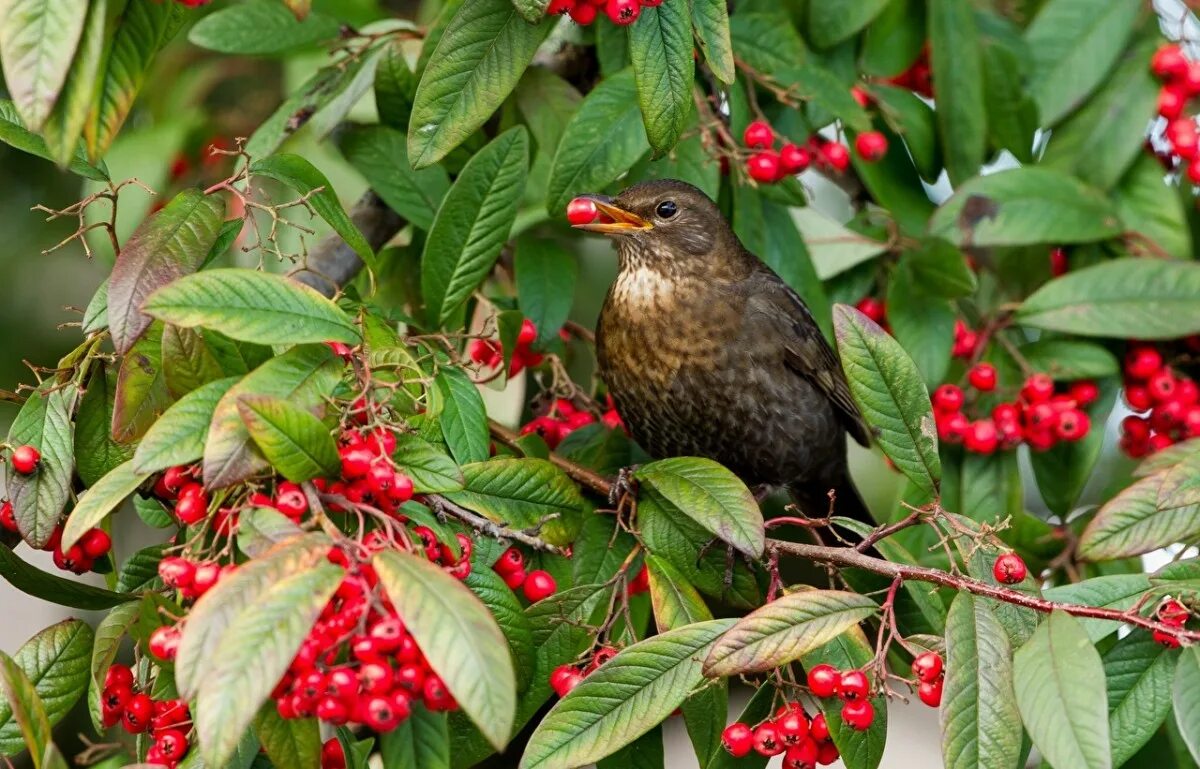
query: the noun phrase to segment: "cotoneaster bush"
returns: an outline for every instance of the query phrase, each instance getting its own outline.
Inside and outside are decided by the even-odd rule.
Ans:
[[[883,759],[889,701],[914,699],[941,712],[943,762],[953,769],[1018,769],[1035,751],[1056,769],[1195,766],[1200,760],[1200,563],[1188,546],[1200,541],[1200,269],[1193,262],[1200,160],[1193,100],[1200,95],[1200,57],[1177,32],[1195,28],[1135,0],[738,0],[427,0],[405,17],[368,2],[105,0],[0,0],[0,140],[85,178],[78,203],[41,213],[80,224],[58,247],[113,261],[110,276],[66,330],[78,346],[10,392],[0,574],[19,591],[103,618],[59,622],[0,660],[0,753],[49,769],[68,765],[51,729],[83,702],[93,726],[80,766],[445,769],[481,765],[543,769],[664,767],[663,725],[681,719],[702,768],[830,765],[875,769]],[[573,225],[596,221],[591,194],[651,178],[682,178],[715,199],[741,239],[801,294],[836,347],[876,446],[858,465],[875,487],[875,527],[834,516],[808,517],[702,457],[649,458],[632,442],[593,368],[592,316],[604,288]],[[48,550],[60,572],[103,574],[101,588],[29,564],[29,549]],[[160,158],[138,131],[148,125],[186,126]],[[109,172],[136,154],[156,184]],[[260,76],[277,83],[282,59],[290,75],[265,109]],[[347,211],[331,183],[370,189]],[[730,685],[753,689],[745,709],[730,713]],[[1105,425],[1120,421],[1119,453],[1104,453]],[[125,533],[141,526],[158,542],[135,550]],[[484,407],[488,387],[518,408]]]

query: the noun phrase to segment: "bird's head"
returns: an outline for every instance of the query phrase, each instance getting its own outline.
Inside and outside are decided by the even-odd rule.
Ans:
[[[623,269],[648,268],[669,274],[678,271],[686,271],[693,274],[721,266],[716,263],[741,252],[740,246],[716,204],[704,192],[689,184],[675,180],[655,180],[631,186],[612,198],[601,195],[581,196],[593,201],[602,216],[598,221],[573,225],[578,229],[606,234],[616,239]]]

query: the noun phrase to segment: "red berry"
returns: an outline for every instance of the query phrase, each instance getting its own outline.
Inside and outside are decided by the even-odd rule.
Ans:
[[[941,703],[944,679],[940,678],[930,681],[922,681],[918,687],[918,696],[922,702],[931,707],[939,707]]]
[[[887,152],[888,144],[886,137],[879,131],[868,131],[858,135],[855,139],[855,150],[865,163],[873,163],[883,158]]]
[[[754,733],[749,726],[741,722],[737,722],[726,727],[722,734],[722,743],[726,751],[736,758],[747,756],[754,746]]]
[[[1095,382],[1088,380],[1079,380],[1070,386],[1069,394],[1079,407],[1083,407],[1089,405],[1097,400],[1099,396],[1099,389]]]
[[[348,480],[358,479],[366,477],[372,466],[374,455],[370,448],[362,444],[343,446],[339,451],[343,476]]]
[[[1041,372],[1030,376],[1023,385],[1021,391],[1021,398],[1028,403],[1040,403],[1049,400],[1054,392],[1054,383],[1051,377]]]
[[[501,574],[505,583],[511,590],[515,591],[523,585],[527,577],[526,573],[524,569]]]
[[[1052,276],[1057,277],[1066,274],[1069,270],[1069,264],[1068,257],[1065,250],[1061,248],[1056,248],[1051,250],[1050,255],[1050,271]]]
[[[772,183],[779,178],[781,168],[780,157],[772,151],[767,150],[755,154],[746,160],[747,171],[751,178],[760,183]]]
[[[955,444],[962,443],[970,427],[970,422],[963,412],[937,412],[935,415],[939,438],[945,442]]]
[[[1173,43],[1168,43],[1163,45],[1156,51],[1151,60],[1151,70],[1155,76],[1164,79],[1169,79],[1181,77],[1186,73],[1188,66],[1188,61],[1179,46]]]
[[[1186,174],[1189,180],[1190,181],[1195,184],[1200,184],[1200,156],[1188,162],[1186,169]]]
[[[1161,630],[1154,630],[1152,634],[1153,640],[1163,646],[1171,649],[1180,647],[1180,641],[1176,636]]]
[[[584,0],[577,0],[575,5],[569,10],[569,14],[574,22],[583,26],[587,26],[594,22],[598,12],[597,7]]]
[[[183,758],[189,747],[189,743],[185,733],[177,729],[166,729],[155,734],[155,745],[163,757],[169,761],[177,761]]]
[[[1077,441],[1086,436],[1090,428],[1090,419],[1086,413],[1077,409],[1071,409],[1059,415],[1058,421],[1055,427],[1055,433],[1062,441]]]
[[[837,693],[840,676],[839,672],[831,665],[821,664],[813,667],[807,673],[807,685],[814,696],[821,698],[830,697]]]
[[[840,172],[844,171],[849,167],[850,161],[850,156],[849,149],[843,144],[836,142],[828,142],[821,146],[820,153],[825,162],[835,170]]]
[[[1126,354],[1124,364],[1125,373],[1132,378],[1140,380],[1148,380],[1163,368],[1163,357],[1156,348],[1146,345],[1139,345],[1130,349]]]
[[[126,731],[133,734],[144,732],[149,727],[153,714],[153,701],[147,693],[139,693],[132,696],[126,704],[123,713],[122,722]]]
[[[0,505],[0,527],[10,532],[14,533],[18,532],[18,526],[15,519],[14,509],[10,501],[5,500]]]
[[[1154,400],[1149,391],[1145,386],[1137,385],[1126,385],[1124,392],[1124,399],[1129,407],[1134,411],[1141,412],[1148,410],[1152,407]]]
[[[325,741],[322,746],[321,755],[321,769],[345,769],[346,766],[343,746],[338,738],[332,737]]]
[[[94,559],[99,558],[107,554],[111,548],[111,539],[108,533],[98,528],[94,528],[89,530],[80,538],[79,543],[86,557]]]
[[[175,508],[175,514],[181,523],[188,525],[196,524],[207,516],[208,499],[201,484],[192,482],[185,485],[180,491]]]
[[[524,557],[520,550],[515,547],[509,547],[499,558],[495,563],[493,567],[496,572],[502,575],[507,574],[524,569]]]
[[[560,15],[568,13],[575,4],[575,0],[551,0],[546,11],[547,15]]]
[[[743,141],[746,147],[757,149],[763,149],[771,147],[774,141],[774,136],[773,131],[769,124],[763,121],[754,121],[748,124],[743,134]]]
[[[811,737],[819,742],[828,740],[830,736],[828,725],[825,717],[823,713],[817,713],[814,717],[810,725],[809,733]]]
[[[872,297],[865,297],[855,305],[857,309],[871,320],[877,324],[882,325],[886,322],[886,306],[883,301]]]
[[[997,557],[993,567],[993,575],[998,582],[1005,584],[1016,584],[1021,582],[1027,577],[1027,568],[1022,558],[1015,553],[1010,552]]]
[[[869,683],[865,674],[860,670],[842,672],[838,686],[838,695],[844,700],[854,700],[867,697],[869,693]]]
[[[935,652],[926,652],[917,656],[912,663],[912,671],[919,681],[925,682],[937,679],[942,675],[944,664],[941,656]]]
[[[131,668],[117,662],[109,667],[105,675],[103,688],[107,690],[118,687],[126,687],[131,688],[134,682],[134,677]]]
[[[870,95],[860,87],[856,86],[852,86],[850,90],[851,95],[859,105],[865,108],[869,106],[871,99]]]
[[[819,748],[817,742],[810,738],[805,738],[793,746],[789,747],[785,755],[783,765],[784,769],[811,769],[816,763],[819,753]]]
[[[17,447],[12,451],[11,460],[11,464],[14,470],[23,475],[27,475],[31,474],[36,470],[41,458],[40,452],[33,446],[27,444]]]
[[[391,731],[401,722],[399,715],[395,710],[390,696],[371,696],[361,704],[361,712],[364,725],[379,733]]]
[[[802,710],[793,710],[776,718],[774,722],[785,745],[790,746],[798,745],[808,736],[809,724]]]
[[[1158,111],[1161,116],[1169,120],[1178,118],[1183,112],[1188,100],[1188,95],[1182,87],[1172,84],[1167,84],[1160,89],[1158,101]]]
[[[969,451],[981,454],[990,454],[997,449],[999,442],[999,436],[994,422],[990,419],[982,419],[971,423],[964,437],[964,446]]]
[[[632,596],[644,593],[649,590],[649,578],[648,569],[644,563],[642,567],[638,572],[634,578],[628,583],[627,592]],[[1196,410],[1200,411],[1200,407]]]
[[[972,367],[968,373],[968,382],[975,388],[983,392],[989,392],[995,389],[998,379],[996,370],[993,365],[986,363],[978,363]]]
[[[151,654],[160,660],[167,661],[174,661],[181,638],[181,634],[178,628],[173,626],[161,626],[153,631],[148,642],[148,647]]]
[[[1162,368],[1148,379],[1146,387],[1152,398],[1159,403],[1163,403],[1175,400],[1177,385],[1177,380],[1169,368]]]
[[[1181,626],[1185,624],[1190,615],[1189,610],[1183,604],[1176,600],[1167,598],[1157,610],[1157,617],[1164,623],[1177,626]]]
[[[522,348],[529,347],[537,338],[537,329],[535,324],[530,319],[524,319],[516,341],[517,347]]]
[[[811,152],[806,148],[787,142],[780,151],[780,162],[784,173],[790,175],[803,172],[811,165],[812,159]]]
[[[606,14],[613,23],[620,25],[628,25],[633,23],[637,18],[641,10],[641,6],[638,0],[608,0],[605,4],[605,10]]]
[[[936,410],[949,413],[960,411],[964,405],[965,399],[963,391],[957,385],[946,383],[936,388],[933,394],[932,403]]]
[[[863,698],[846,702],[843,706],[841,712],[842,720],[853,729],[860,731],[864,731],[870,727],[874,718],[874,709],[869,700]]]
[[[456,702],[445,686],[439,676],[432,675],[427,676],[423,685],[423,702],[427,709],[437,712],[452,710],[456,707]]]
[[[195,565],[191,586],[192,590],[198,598],[214,586],[218,581],[221,575],[222,571],[220,566],[214,563],[201,563]]]
[[[548,597],[556,591],[556,583],[554,579],[548,572],[541,570],[536,570],[528,573],[523,584],[523,591],[528,600],[535,603]]]
[[[277,487],[273,504],[275,508],[288,517],[297,520],[308,510],[308,502],[307,497],[303,490],[298,484],[290,482],[282,482]]]
[[[572,690],[582,682],[583,678],[582,674],[572,666],[564,665],[558,668],[552,673],[550,682],[552,688],[559,697],[564,697]]]
[[[754,732],[754,749],[760,754],[766,756],[773,756],[784,752],[785,746],[776,726],[768,721],[757,727]]]
[[[389,654],[398,650],[403,642],[406,632],[402,621],[395,616],[375,621],[368,630],[368,637],[374,642],[375,648],[379,653]]]
[[[818,756],[817,763],[820,765],[828,765],[833,763],[840,758],[840,754],[835,744],[830,741],[819,743],[818,748]]]

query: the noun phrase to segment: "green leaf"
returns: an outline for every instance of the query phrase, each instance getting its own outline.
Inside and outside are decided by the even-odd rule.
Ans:
[[[134,447],[116,442],[111,434],[116,383],[116,371],[109,363],[96,366],[92,373],[76,414],[74,441],[74,454],[76,458],[76,471],[85,485],[91,486],[112,469],[130,459],[134,452]]]
[[[596,769],[664,769],[665,756],[663,730],[661,726],[652,729],[634,741],[605,758],[596,762]]]
[[[402,128],[407,126],[411,113],[413,100],[419,80],[404,56],[404,41],[395,39],[385,45],[375,72],[374,89],[375,102],[381,125]],[[406,137],[399,133],[402,143],[406,144]],[[406,150],[404,167],[412,169],[407,163]]]
[[[449,492],[444,495],[455,502],[476,511],[493,521],[519,530],[541,526],[540,536],[551,544],[567,545],[575,538],[584,501],[577,486],[558,468],[546,460],[525,458],[500,457],[491,460],[464,465],[465,488],[461,491]]]
[[[689,6],[682,1],[644,7],[637,22],[629,27],[629,47],[639,104],[648,139],[656,157],[663,155],[678,141],[692,113],[692,93],[695,67],[693,59],[692,25],[688,14]]]
[[[136,600],[139,596],[125,595],[61,577],[41,570],[25,562],[7,546],[0,545],[0,577],[23,593],[63,606],[87,610],[98,610],[110,608],[128,601]]]
[[[68,75],[76,49],[81,38],[87,13],[87,0],[0,0],[0,63],[3,67],[6,86],[26,126],[35,131],[41,130],[58,98]]]
[[[200,331],[168,325],[163,329],[162,343],[163,373],[168,391],[173,398],[179,398],[212,381],[222,378],[223,372],[222,367],[208,348]]]
[[[1023,62],[1027,61],[1027,51],[996,43],[986,39],[981,51],[985,81],[984,95],[989,133],[994,146],[1010,151],[1021,163],[1033,163],[1034,137],[1038,127],[1037,105],[1024,87]]]
[[[292,154],[276,154],[255,161],[250,168],[250,174],[274,179],[300,193],[317,213],[360,257],[364,263],[374,268],[375,264],[374,251],[362,233],[350,218],[339,201],[336,193],[326,176],[310,162],[301,156]]]
[[[692,24],[699,47],[705,58],[705,62],[714,75],[724,83],[733,84],[736,74],[730,28],[730,17],[725,3],[720,0],[689,0]]]
[[[191,700],[212,683],[218,661],[218,653],[228,639],[233,647],[237,639],[232,630],[240,623],[246,631],[255,614],[261,612],[268,592],[282,587],[290,576],[302,575],[323,569],[331,542],[324,533],[313,532],[282,542],[263,555],[242,565],[234,572],[221,579],[218,584],[198,600],[189,612],[175,662],[175,679],[180,695]],[[282,675],[282,670],[267,685],[264,698]],[[239,664],[244,661],[243,655],[256,653],[250,649],[237,652]],[[246,717],[245,729],[257,708],[257,704]],[[300,633],[300,641],[310,626],[314,615]],[[284,669],[295,654],[294,648],[284,661]],[[278,646],[271,658],[285,656]],[[220,718],[220,713],[211,713],[207,718]],[[285,618],[275,616],[274,621],[284,622]],[[282,609],[285,602],[281,600],[276,606]],[[270,652],[273,648],[266,644],[265,651]],[[296,605],[298,619],[301,608]],[[257,641],[253,645],[263,645]]]
[[[395,729],[380,735],[380,750],[383,769],[451,769],[450,740],[446,713],[432,713],[422,707],[414,708],[411,715]]]
[[[457,491],[462,489],[464,484],[463,473],[456,463],[442,451],[415,435],[409,434],[397,434],[397,447],[391,456],[400,470],[401,468],[413,481],[416,493],[433,493]]]
[[[529,676],[535,664],[536,652],[533,636],[533,627],[520,602],[501,576],[491,568],[473,568],[463,582],[484,604],[491,613],[505,637],[512,656],[518,691],[523,691],[529,683]]]
[[[0,652],[0,692],[4,693],[0,704],[0,712],[8,716],[6,725],[16,735],[5,742],[11,743],[8,748],[0,748],[0,753],[6,756],[14,755],[24,748],[29,749],[35,769],[41,769],[40,760],[52,737],[47,715],[28,677],[7,653]]]
[[[203,455],[203,475],[206,485],[211,488],[221,488],[245,479],[270,466],[255,447],[238,410],[238,402],[246,396],[266,396],[289,400],[294,405],[319,412],[340,378],[342,363],[325,344],[295,347],[263,364],[227,390],[218,402],[213,413]]]
[[[258,595],[252,607],[247,607],[233,618],[207,662],[208,669],[198,686],[194,715],[200,750],[208,764],[221,767],[232,757],[244,732],[252,723],[258,710],[268,701],[271,691],[286,671],[320,613],[345,576],[344,568],[327,562],[286,576]]]
[[[166,322],[185,327],[201,326],[219,331],[234,339],[262,344],[298,344],[308,342],[339,341],[352,344],[360,341],[359,332],[351,319],[335,304],[311,288],[283,276],[241,268],[221,268],[182,277],[153,292],[141,306],[145,312]]]
[[[251,558],[258,557],[270,550],[274,545],[304,533],[299,525],[273,508],[258,507],[245,510],[240,514],[237,529],[237,537],[238,549]]]
[[[820,279],[826,280],[873,259],[890,249],[886,243],[864,236],[845,227],[837,221],[811,207],[790,211],[808,249],[815,269]],[[735,206],[735,224],[737,210]]]
[[[1165,474],[1161,473],[1139,480],[1119,493],[1100,508],[1081,535],[1078,547],[1080,557],[1094,561],[1128,557],[1152,551],[1170,544],[1186,541],[1200,533],[1200,505],[1190,504],[1164,509],[1157,504]]]
[[[123,565],[117,581],[116,589],[121,592],[133,594],[160,587],[160,583],[157,570],[164,553],[164,545],[153,545],[137,551]]]
[[[718,637],[734,624],[732,620],[715,620],[682,627],[626,647],[556,704],[533,732],[520,763],[520,769],[566,769],[587,764],[609,755],[641,736],[670,715],[703,679],[700,662]]]
[[[490,272],[506,241],[516,217],[517,205],[523,193],[528,163],[528,132],[519,126],[500,135],[470,159],[443,200],[429,233],[422,257],[421,272],[421,288],[429,318],[440,325],[448,321]]]
[[[1043,596],[1049,600],[1068,603],[1076,603],[1122,611],[1133,607],[1141,595],[1150,589],[1150,582],[1146,575],[1138,573],[1101,576],[1078,582],[1048,588],[1043,591]],[[1081,619],[1080,623],[1092,641],[1096,642],[1118,630],[1120,624],[1111,620]]]
[[[941,474],[937,435],[927,390],[913,361],[893,338],[855,309],[838,304],[834,311],[834,324],[839,351],[852,393],[883,451],[912,482],[928,493],[935,493]]]
[[[206,384],[187,394],[163,413],[142,438],[133,457],[133,465],[139,472],[152,473],[171,467],[191,463],[202,457],[214,411],[222,397],[239,381],[241,377],[229,377]]]
[[[957,185],[976,175],[985,158],[987,143],[987,120],[985,102],[985,88],[980,39],[972,7],[956,0],[930,0],[928,14],[930,61],[934,79],[937,83],[938,106],[936,114],[946,169],[953,184]]]
[[[1007,634],[994,615],[988,602],[963,591],[958,594],[951,605],[946,626],[947,663],[941,712],[943,758],[948,769],[982,769],[1017,766],[1022,749],[1022,724],[1014,697],[1012,652]]]
[[[1020,352],[1033,369],[1050,374],[1056,380],[1096,379],[1118,375],[1120,366],[1115,356],[1107,349],[1095,343],[1070,339],[1043,339],[1020,347]]]
[[[847,39],[867,26],[888,4],[890,0],[829,0],[810,4],[808,10],[808,33],[814,45],[819,48],[829,48]]]
[[[907,89],[874,83],[869,91],[880,106],[880,115],[890,129],[902,138],[911,155],[911,161],[924,178],[936,178],[941,169],[941,151],[937,142],[935,113],[919,96]],[[917,212],[923,208],[917,199],[908,205]],[[906,191],[907,195],[913,196],[912,192]],[[893,197],[900,197],[893,192]]]
[[[273,703],[261,708],[253,723],[253,731],[276,769],[320,769],[322,743],[318,722],[315,718],[286,719],[280,718]]]
[[[100,620],[95,629],[95,641],[91,653],[88,684],[88,705],[93,724],[98,733],[103,733],[101,695],[106,674],[119,652],[123,638],[140,616],[141,602],[130,602],[115,607]]]
[[[55,160],[54,156],[41,137],[27,129],[17,114],[15,106],[10,100],[0,98],[0,141],[24,152],[49,160]],[[107,170],[102,163],[90,164],[81,152],[76,152],[68,167],[74,173],[102,183],[108,180]]]
[[[1180,733],[1194,760],[1200,761],[1200,648],[1193,647],[1182,650],[1173,688],[1173,700],[1176,722]]]
[[[445,30],[425,68],[417,91],[409,125],[408,154],[415,169],[432,165],[460,144],[486,121],[514,88],[550,27],[548,23],[532,25],[523,20],[509,0],[479,0],[462,4]]]
[[[683,137],[666,155],[643,166],[641,179],[677,179],[694,185],[711,198],[716,199],[720,191],[720,166],[711,162],[711,158],[704,144],[704,139],[699,130],[692,131],[698,124],[692,119],[685,130]]]
[[[693,623],[712,620],[712,614],[696,590],[679,571],[666,560],[649,554],[646,559],[653,612],[659,632],[663,632]]]
[[[90,334],[107,328],[107,295],[109,279],[106,277],[100,284],[84,311],[81,330],[85,334]]]
[[[915,363],[927,387],[934,388],[944,380],[951,361],[956,315],[950,301],[930,296],[925,290],[926,286],[912,270],[902,269],[893,273],[887,287],[886,301],[888,320],[892,335]]]
[[[260,755],[261,746],[251,730],[246,730],[236,748],[233,756],[227,764],[223,765],[220,769],[251,769],[255,766],[261,766],[258,762]],[[207,769],[207,765],[202,751],[198,749],[191,749],[179,765],[179,769]]]
[[[1031,453],[1030,459],[1042,497],[1048,508],[1065,521],[1079,500],[1099,458],[1104,441],[1104,430],[1091,430],[1082,440],[1060,443],[1045,451]],[[1116,398],[1116,387],[1107,386],[1102,389],[1100,399],[1084,409],[1095,424],[1102,424],[1111,411]]]
[[[733,473],[712,460],[695,457],[679,457],[648,463],[639,468],[635,474],[637,481],[653,489],[710,532],[749,557],[756,558],[761,556],[765,541],[762,515],[752,493]]]
[[[575,297],[578,268],[574,255],[552,242],[544,239],[522,238],[518,243],[515,259],[515,273],[518,301],[523,314],[536,325],[538,332],[537,345],[544,345],[557,337],[558,332],[569,316]]]
[[[130,443],[140,438],[171,403],[170,394],[167,388],[162,361],[162,323],[152,325],[146,334],[136,341],[121,360],[115,389],[111,431],[113,438],[119,442]]]
[[[376,555],[373,562],[385,591],[434,671],[440,676],[459,705],[496,749],[502,751],[509,739],[516,711],[515,677],[506,641],[488,610],[470,590],[438,566],[424,559],[403,552],[387,551]]]
[[[186,10],[181,4],[157,2],[153,0],[127,0],[105,51],[98,87],[88,100],[91,106],[84,132],[88,155],[94,162],[105,154],[128,116],[157,53],[173,36],[183,22]]]
[[[380,125],[356,127],[339,136],[339,147],[346,158],[363,176],[371,187],[387,205],[420,229],[429,230],[440,205],[450,187],[449,177],[440,164],[414,171],[408,160],[405,135],[395,129]]]
[[[82,620],[68,619],[44,629],[28,640],[10,659],[6,657],[3,683],[8,702],[0,701],[0,755],[12,756],[26,744],[22,715],[13,705],[13,696],[23,683],[32,686],[23,696],[39,703],[46,726],[51,727],[63,719],[86,690],[91,653],[94,636],[92,629]],[[26,681],[13,681],[10,664],[19,669]],[[50,737],[49,730],[41,734],[47,741]]]
[[[1134,633],[1118,641],[1102,658],[1106,676],[1109,713],[1109,729],[1112,742],[1112,762],[1114,766],[1121,766],[1138,752],[1153,736],[1165,719],[1171,708],[1170,685],[1175,673],[1175,655],[1144,633]]]
[[[742,618],[718,641],[705,661],[705,674],[711,676],[729,676],[768,670],[797,659],[831,640],[877,611],[876,603],[869,598],[851,592],[832,590],[807,590],[785,595],[753,611]]]
[[[460,464],[481,462],[489,457],[490,439],[485,408],[478,390],[465,373],[458,369],[446,368],[441,371],[435,381],[439,392],[444,400],[443,408],[439,421],[443,438],[455,460]]]
[[[1122,179],[1114,191],[1118,214],[1128,231],[1138,233],[1146,242],[1140,246],[1143,250],[1181,259],[1190,259],[1192,252],[1192,231],[1186,222],[1188,214],[1179,188],[1163,183],[1162,167],[1154,156],[1144,155],[1138,159]]]
[[[206,16],[193,26],[188,34],[188,41],[197,46],[222,53],[250,55],[278,54],[334,40],[339,35],[339,25],[336,19],[319,13],[310,13],[301,21],[281,3],[271,0],[254,0],[224,8]]]
[[[282,143],[311,119],[313,115],[344,94],[357,82],[365,67],[371,62],[378,62],[379,58],[371,56],[346,57],[318,70],[283,102],[274,113],[259,125],[245,145],[245,152],[255,159],[265,157],[277,150]]]
[[[1034,744],[1051,765],[1082,769],[1107,769],[1112,766],[1109,745],[1108,709],[1102,661],[1079,622],[1064,612],[1054,610],[1038,628],[1030,640],[1016,652],[1014,660],[1015,689],[1018,708]]]
[[[46,544],[58,522],[68,499],[74,463],[72,428],[70,416],[75,395],[74,386],[57,385],[53,379],[48,379],[29,395],[10,426],[7,443],[12,447],[31,445],[40,452],[41,458],[35,471],[27,476],[17,473],[9,463],[5,463],[7,494],[13,506],[15,518],[21,535],[32,547],[39,548]]]
[[[128,497],[148,478],[150,474],[139,474],[134,470],[132,462],[126,462],[111,471],[79,496],[78,502],[68,518],[63,529],[61,547],[64,552],[73,545],[90,529],[96,526]]]
[[[1032,90],[1044,126],[1052,126],[1083,103],[1090,93],[1106,79],[1134,31],[1140,8],[1137,3],[1112,3],[1105,0],[1049,0],[1024,33],[1033,59]]]
[[[603,80],[589,93],[571,119],[554,156],[547,191],[547,209],[552,216],[562,216],[570,200],[579,194],[599,192],[615,181],[647,153],[650,147],[642,119],[632,70],[626,70]]]
[[[1147,64],[1161,39],[1156,30],[1121,54],[1123,59],[1094,96],[1087,100],[1079,111],[1054,129],[1041,162],[1048,166],[1070,173],[1099,189],[1106,190],[1115,186],[1143,150],[1145,128],[1155,115],[1159,88]],[[1163,188],[1161,168],[1153,158],[1148,158],[1158,170],[1157,183]],[[1063,84],[1038,84],[1034,87],[1047,90]]]
[[[113,5],[117,0],[96,0],[87,4],[87,11],[78,45],[64,84],[53,109],[42,128],[48,149],[60,167],[67,167],[73,158],[80,155],[80,138],[86,123],[111,27],[116,20]]]
[[[1060,244],[1091,242],[1117,236],[1123,229],[1110,200],[1102,193],[1069,176],[1047,168],[1025,167],[986,175],[966,182],[933,214],[929,224],[929,233],[961,246],[1007,246],[1049,243]]]
[[[312,413],[281,398],[259,395],[244,395],[237,400],[237,408],[249,434],[265,457],[277,471],[289,480],[299,483],[316,477],[327,477],[335,474],[340,465],[336,446],[328,428]]]
[[[902,264],[909,269],[916,283],[929,293],[941,297],[952,299],[971,295],[977,290],[978,283],[975,273],[971,270],[963,253],[945,241],[937,238],[931,238],[922,242],[918,248],[903,254]]]

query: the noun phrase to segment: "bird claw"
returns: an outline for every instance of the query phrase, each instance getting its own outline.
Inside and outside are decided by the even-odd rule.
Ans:
[[[609,504],[615,508],[618,507],[620,502],[624,497],[636,495],[637,487],[637,483],[634,474],[638,466],[622,467],[618,472],[617,476],[611,487],[609,495]]]

